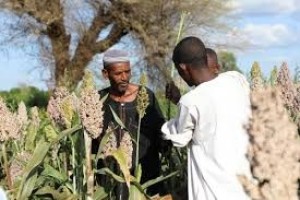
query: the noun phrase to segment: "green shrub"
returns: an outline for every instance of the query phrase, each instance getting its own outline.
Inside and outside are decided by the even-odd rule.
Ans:
[[[36,106],[40,108],[46,108],[49,99],[49,95],[48,91],[39,90],[38,88],[31,86],[21,86],[23,87],[14,88],[9,91],[2,91],[0,92],[0,96],[4,99],[7,105],[10,109],[15,111],[17,109],[18,105],[19,102],[23,101],[27,107],[31,107]]]

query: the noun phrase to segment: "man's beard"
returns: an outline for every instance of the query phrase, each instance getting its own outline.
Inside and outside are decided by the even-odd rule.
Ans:
[[[120,95],[126,94],[125,93],[128,87],[129,83],[127,82],[122,82],[124,83],[119,83],[117,86],[117,90]]]

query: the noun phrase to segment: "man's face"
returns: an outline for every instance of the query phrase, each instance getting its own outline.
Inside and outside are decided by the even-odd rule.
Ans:
[[[128,87],[131,76],[131,72],[130,63],[128,62],[120,62],[118,63],[110,64],[107,68],[102,71],[104,77],[109,79],[111,86],[112,89],[119,93],[125,93]]]

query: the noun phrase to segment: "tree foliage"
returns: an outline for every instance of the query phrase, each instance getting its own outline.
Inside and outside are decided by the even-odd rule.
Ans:
[[[85,69],[92,60],[95,55],[102,53],[114,45],[119,43],[124,36],[128,36],[133,43],[138,44],[139,50],[142,53],[138,55],[141,59],[146,61],[146,66],[155,66],[154,69],[158,69],[159,74],[167,77],[168,71],[166,67],[168,62],[167,56],[170,52],[170,47],[173,47],[176,40],[177,32],[177,27],[182,11],[187,14],[186,20],[184,24],[185,28],[198,26],[206,30],[215,29],[219,27],[218,19],[228,11],[226,2],[219,0],[189,0],[185,1],[175,0],[158,0],[154,1],[132,0],[79,0],[75,1],[67,0],[0,0],[0,11],[5,12],[8,26],[3,26],[1,31],[4,37],[3,42],[9,43],[22,40],[26,41],[33,38],[37,46],[38,56],[42,62],[42,66],[48,66],[51,72],[53,80],[56,85],[64,84],[73,89],[82,78]]]
[[[294,70],[294,81],[293,79],[294,83],[299,83],[300,79],[300,66],[298,65],[297,65]]]
[[[236,61],[236,57],[235,56],[232,52],[222,51],[218,53],[218,58],[221,68],[221,69],[223,72],[228,71],[237,71],[241,72],[241,71],[237,65]]]
[[[0,92],[0,96],[4,99],[10,109],[11,108],[12,110],[16,110],[20,102],[23,101],[26,106],[31,107],[38,106],[36,107],[42,108],[46,108],[48,101],[49,97],[49,93],[46,91],[42,91],[34,87],[30,86],[29,87],[23,86],[25,87],[14,88],[9,91],[2,91]]]

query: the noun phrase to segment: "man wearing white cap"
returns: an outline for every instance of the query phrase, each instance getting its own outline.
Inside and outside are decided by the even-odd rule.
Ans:
[[[110,108],[112,108],[118,115],[124,124],[127,130],[135,140],[138,126],[138,114],[136,109],[137,101],[136,99],[140,86],[132,83],[130,83],[131,73],[130,61],[126,52],[119,50],[110,50],[105,53],[103,59],[103,68],[102,73],[105,79],[110,80],[110,87],[104,89],[100,91],[100,96],[103,97],[109,93],[108,97],[104,103],[104,131],[106,130],[109,124],[114,123],[114,125],[118,125],[115,121]],[[146,89],[149,96],[149,105],[146,110],[146,114],[142,119],[141,126],[139,148],[139,161],[142,166],[142,178],[141,183],[157,177],[160,175],[160,167],[159,152],[162,142],[160,129],[164,121],[164,119],[158,106],[158,103],[152,91]],[[121,184],[117,190],[117,199],[128,199],[128,192],[126,186]],[[149,188],[148,192],[152,194],[160,193],[163,186],[159,184]],[[121,140],[125,130],[118,128],[115,132],[118,144]],[[96,143],[95,140],[93,146],[97,151],[99,144],[99,139]],[[135,145],[134,143],[132,160],[135,161]]]

